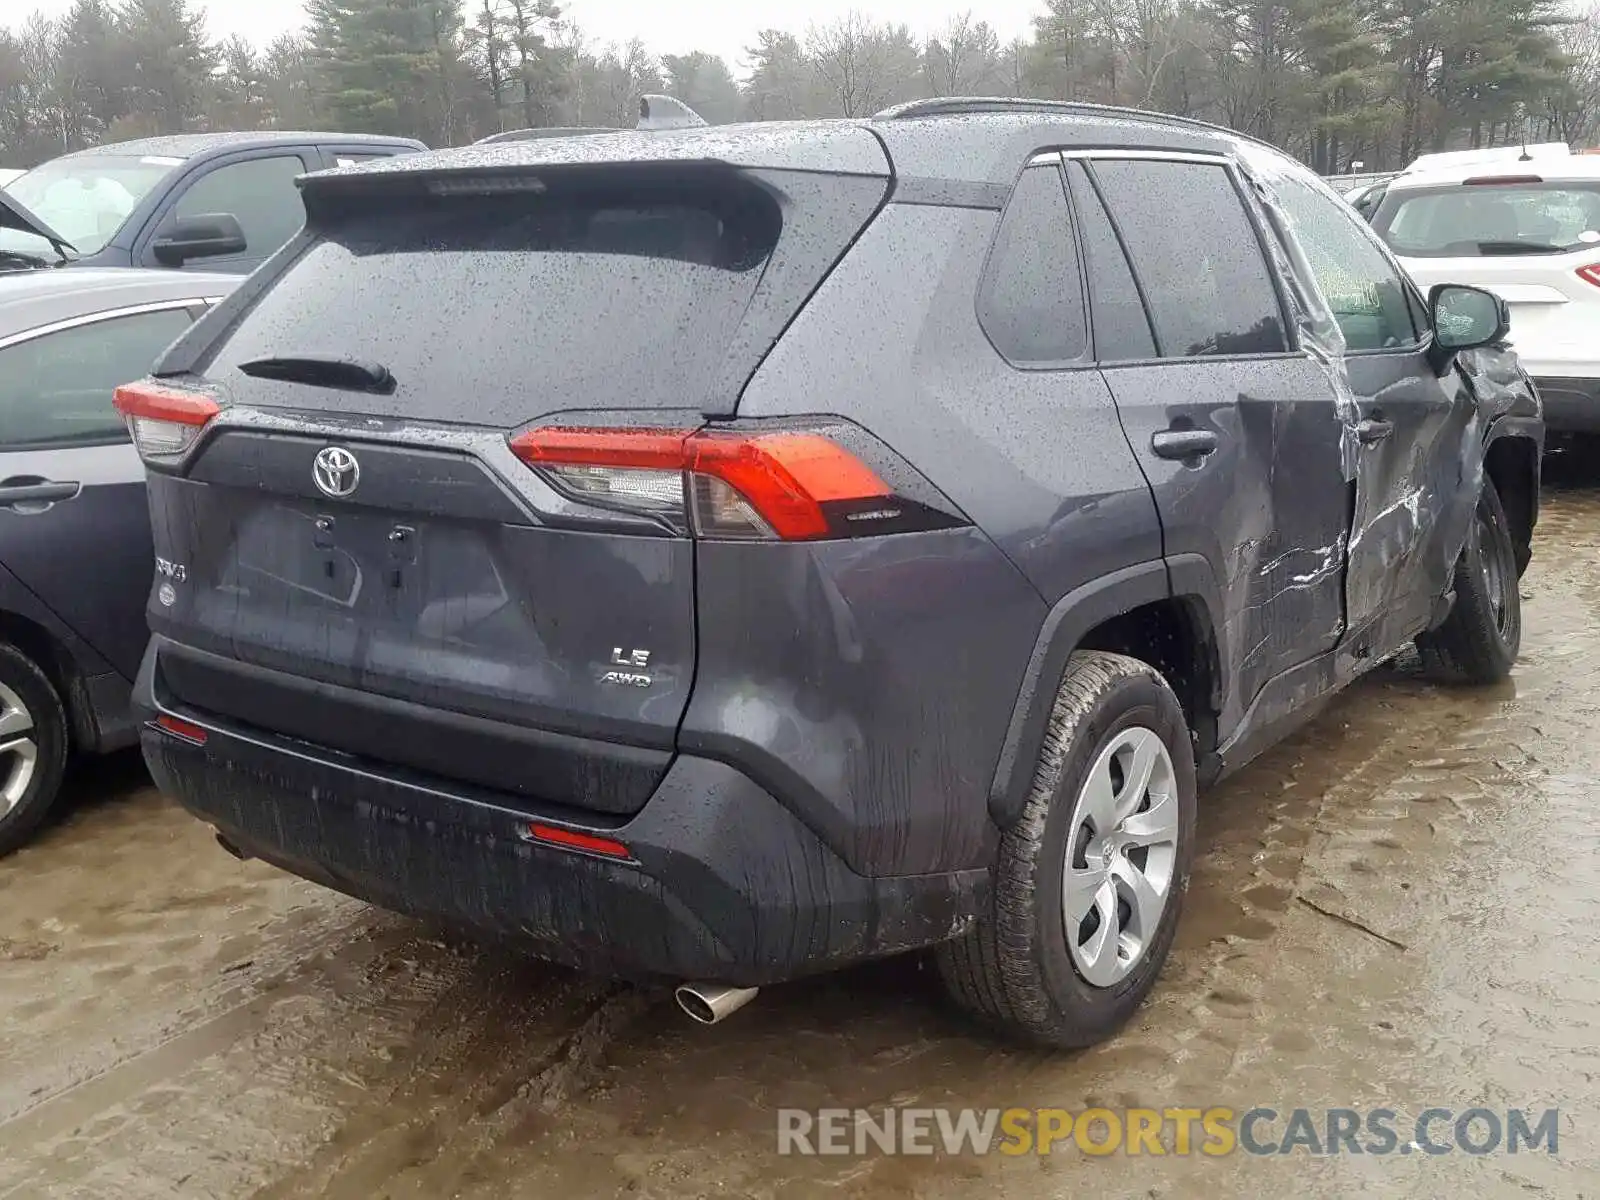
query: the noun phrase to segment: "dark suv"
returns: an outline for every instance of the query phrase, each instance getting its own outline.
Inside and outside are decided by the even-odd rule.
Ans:
[[[414,156],[306,177],[307,229],[117,398],[148,461],[158,570],[138,697],[149,713],[143,748],[160,785],[217,829],[225,846],[390,908],[515,936],[540,954],[590,971],[676,980],[690,1014],[714,1021],[764,985],[878,956],[934,946],[951,991],[970,1008],[1044,1044],[1079,1045],[1107,1036],[1150,989],[1170,945],[1193,855],[1196,792],[1267,747],[1338,689],[1417,641],[1438,672],[1481,682],[1506,676],[1519,648],[1518,576],[1529,556],[1543,434],[1535,394],[1507,351],[1503,305],[1471,287],[1419,296],[1359,217],[1299,166],[1272,149],[1192,121],[1069,105],[935,101],[869,120],[544,140]]]

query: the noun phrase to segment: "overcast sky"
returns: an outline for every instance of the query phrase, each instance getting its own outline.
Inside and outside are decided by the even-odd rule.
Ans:
[[[954,14],[968,10],[991,23],[1003,41],[1030,32],[1032,15],[1043,9],[1042,0],[985,0],[981,3],[947,0],[816,0],[790,5],[777,0],[707,0],[673,3],[668,0],[566,0],[563,12],[595,43],[623,42],[637,35],[656,55],[700,49],[722,54],[738,74],[742,73],[744,52],[761,28],[776,27],[801,32],[812,22],[827,23],[854,8],[874,20],[908,24],[919,37],[935,32]],[[202,0],[211,37],[219,39],[239,33],[259,45],[303,24],[302,0]],[[55,16],[70,9],[71,0],[0,0],[1,22],[14,24],[35,7]]]

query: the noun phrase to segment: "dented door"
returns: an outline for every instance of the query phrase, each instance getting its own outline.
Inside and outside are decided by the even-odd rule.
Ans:
[[[1069,170],[1089,277],[1095,348],[1127,435],[1157,501],[1167,560],[1200,555],[1214,570],[1227,627],[1218,631],[1225,706],[1218,725],[1233,729],[1262,688],[1274,678],[1336,647],[1343,630],[1344,551],[1351,503],[1341,467],[1341,424],[1331,379],[1322,366],[1292,348],[1271,270],[1231,170],[1215,160],[1094,156]]]
[[[1273,212],[1293,241],[1299,285],[1316,293],[1319,352],[1339,393],[1339,417],[1345,428],[1344,472],[1353,488],[1346,581],[1346,633],[1341,647],[1355,660],[1378,660],[1392,653],[1428,623],[1449,582],[1474,511],[1482,470],[1482,431],[1475,400],[1454,362],[1442,374],[1432,365],[1426,304],[1370,228],[1301,168],[1262,161],[1269,177]]]
[[[1476,405],[1454,364],[1442,378],[1435,373],[1421,349],[1347,356],[1347,371],[1356,402],[1355,489],[1347,578],[1348,649],[1359,658],[1387,656],[1427,624],[1438,599],[1448,591],[1455,562],[1467,535],[1482,475],[1482,437]]]

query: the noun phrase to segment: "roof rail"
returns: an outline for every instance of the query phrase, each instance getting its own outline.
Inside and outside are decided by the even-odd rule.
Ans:
[[[682,102],[671,96],[651,94],[640,98],[640,119],[634,129],[640,131],[655,131],[703,127],[708,124],[699,114]],[[614,127],[549,127],[507,130],[481,138],[475,144],[494,144],[504,142],[587,136],[624,131]]]
[[[1265,146],[1271,145],[1260,139],[1217,124],[1179,115],[1149,110],[1087,102],[1008,97],[945,97],[911,101],[887,108],[874,115],[874,120],[893,120],[939,116],[977,115],[998,113],[1083,115],[1088,116],[1131,116],[1146,120],[1223,134]]]
[[[619,129],[608,127],[530,127],[502,131],[479,139],[473,144],[480,145],[519,141],[539,140],[553,138],[597,135],[607,133],[620,132]]]

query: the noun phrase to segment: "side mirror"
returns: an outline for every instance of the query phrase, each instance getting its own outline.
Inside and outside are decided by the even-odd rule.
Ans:
[[[1429,291],[1429,305],[1434,331],[1434,349],[1441,360],[1435,364],[1442,370],[1456,353],[1498,343],[1508,334],[1510,325],[1509,307],[1502,298],[1484,289],[1458,284],[1438,284]]]
[[[239,221],[231,214],[219,213],[177,218],[169,222],[153,243],[152,249],[158,261],[169,266],[182,266],[187,260],[241,254],[247,250],[247,242]]]

